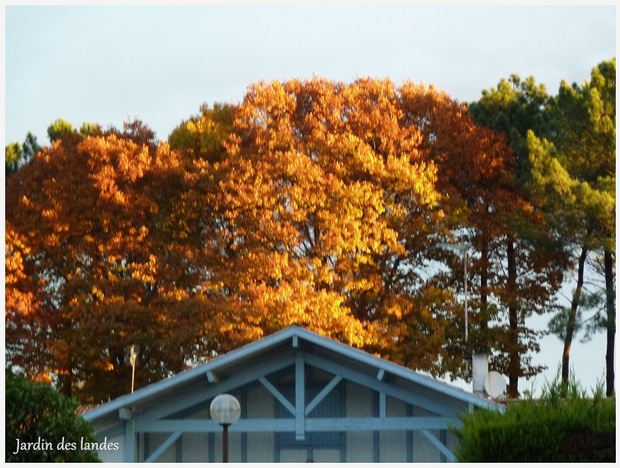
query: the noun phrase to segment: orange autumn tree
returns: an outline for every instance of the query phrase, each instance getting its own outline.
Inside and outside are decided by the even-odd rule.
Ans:
[[[435,275],[428,284],[449,294],[443,306],[453,311],[453,321],[446,337],[446,348],[453,359],[442,362],[444,371],[453,376],[470,377],[471,355],[474,351],[489,351],[496,339],[496,335],[489,325],[497,318],[497,311],[490,303],[490,256],[494,248],[494,241],[503,234],[495,212],[514,202],[506,189],[506,173],[511,167],[513,156],[502,135],[474,124],[466,105],[452,99],[447,93],[408,82],[402,89],[403,108],[407,122],[420,128],[423,138],[423,146],[429,158],[438,167],[437,189],[442,195],[442,207],[446,215],[440,229],[428,241],[430,252],[426,255],[447,267],[447,272]],[[463,253],[459,249],[459,244],[469,244],[467,281],[468,311],[468,341],[465,341],[464,299],[464,284],[465,278]]]
[[[32,375],[52,376],[64,390],[86,401],[100,401],[129,392],[132,371],[126,363],[128,347],[139,346],[137,388],[294,323],[414,368],[440,375],[463,375],[462,308],[456,279],[434,274],[433,260],[446,261],[456,271],[454,259],[438,256],[436,244],[479,219],[495,220],[480,207],[480,199],[499,207],[500,174],[509,164],[497,135],[474,126],[465,109],[441,92],[407,83],[398,88],[388,80],[361,79],[349,84],[317,79],[252,84],[241,104],[200,108],[202,113],[182,123],[164,144],[139,123],[89,136],[65,133],[23,170],[12,176],[7,186],[7,345],[12,365]],[[499,234],[485,228],[485,236],[494,240]]]
[[[162,227],[169,224],[170,212],[166,207],[183,188],[183,173],[176,155],[165,145],[156,145],[151,131],[134,123],[119,131],[111,131],[104,135],[85,138],[75,134],[67,134],[41,152],[28,167],[7,182],[7,252],[12,260],[8,265],[6,327],[7,363],[31,376],[48,376],[66,394],[74,394],[83,400],[98,402],[130,391],[131,371],[126,362],[128,348],[132,345],[139,347],[137,387],[183,369],[200,347],[204,320],[187,291],[194,285],[181,248]]]
[[[510,376],[510,394],[516,396],[516,383],[519,377],[531,377],[542,370],[532,363],[532,354],[539,351],[538,338],[541,334],[527,326],[526,319],[532,315],[545,313],[561,280],[561,257],[552,246],[543,242],[541,234],[547,230],[543,217],[516,187],[516,157],[504,134],[476,124],[465,104],[455,102],[445,94],[414,86],[407,86],[403,93],[408,119],[422,129],[426,148],[438,168],[438,190],[445,195],[445,211],[451,214],[445,225],[452,233],[447,240],[469,244],[468,258],[469,340],[464,344],[462,311],[458,328],[460,335],[449,340],[451,352],[469,360],[473,352],[482,351],[490,353],[492,367]],[[463,300],[464,265],[462,255],[437,250],[436,259],[446,262],[452,274],[446,277],[437,276],[438,284],[460,292],[461,304]],[[468,373],[466,368],[448,370],[451,374]]]
[[[519,377],[531,377],[542,370],[532,363],[532,354],[539,351],[538,338],[541,334],[527,326],[526,319],[532,315],[546,312],[561,281],[561,255],[550,245],[543,242],[543,235],[547,230],[543,217],[516,187],[516,159],[505,135],[476,124],[466,105],[452,100],[447,94],[407,85],[403,92],[407,118],[423,130],[425,147],[438,168],[438,190],[444,195],[445,211],[450,214],[445,223],[448,235],[437,240],[469,244],[467,273],[469,312],[469,340],[464,344],[463,311],[458,315],[460,319],[451,330],[458,330],[460,334],[448,340],[451,353],[470,361],[472,352],[484,351],[490,354],[493,368],[510,376],[510,393],[516,396],[516,382]],[[447,264],[451,274],[446,276],[438,275],[433,280],[440,287],[459,292],[461,304],[463,299],[464,268],[462,255],[436,249],[434,258]],[[456,360],[447,363],[451,375],[468,374],[467,367],[455,369]]]
[[[40,309],[36,285],[36,279],[29,264],[30,250],[22,236],[12,228],[11,222],[7,220],[5,231],[6,246],[5,255],[5,310],[6,344],[5,353],[7,365],[16,364],[15,359],[21,363],[27,363],[32,369],[37,369],[36,363],[45,359],[46,350],[40,346],[42,342],[40,336],[45,333],[45,328],[38,324],[40,320],[39,313]],[[48,376],[44,373],[40,375],[36,370],[30,374],[34,378],[48,380]]]
[[[438,208],[439,197],[435,189],[436,169],[421,149],[421,135],[417,127],[405,124],[398,89],[388,80],[359,80],[349,85],[317,78],[306,81],[255,83],[235,111],[231,139],[227,142],[228,158],[215,166],[220,189],[209,203],[217,209],[218,227],[213,248],[222,258],[214,264],[213,279],[222,281],[221,306],[232,323],[226,335],[231,343],[255,339],[294,322],[354,346],[364,348],[416,368],[433,369],[443,352],[444,317],[436,311],[442,294],[434,290],[423,302],[416,288],[422,274],[412,270],[423,267],[414,250],[422,248],[430,226],[438,224],[443,214]],[[416,323],[416,331],[406,330]]]

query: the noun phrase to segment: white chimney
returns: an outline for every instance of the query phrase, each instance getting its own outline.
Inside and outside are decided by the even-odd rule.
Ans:
[[[487,377],[488,373],[488,357],[486,353],[474,353],[472,359],[472,375],[473,393],[482,396],[486,396],[485,387],[485,381]]]

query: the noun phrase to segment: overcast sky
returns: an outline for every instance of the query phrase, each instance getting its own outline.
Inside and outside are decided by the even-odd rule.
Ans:
[[[356,4],[253,5],[113,6],[5,6],[5,142],[22,142],[28,131],[33,132],[42,144],[48,144],[46,128],[60,117],[79,127],[84,121],[120,127],[126,119],[140,118],[164,141],[176,126],[198,112],[201,103],[240,102],[248,85],[254,81],[319,76],[348,83],[358,77],[390,77],[397,85],[406,80],[434,85],[458,100],[470,102],[479,98],[482,90],[496,86],[500,79],[514,73],[524,77],[532,75],[554,95],[562,80],[583,83],[594,66],[615,56],[617,10],[612,1],[593,6],[498,6],[427,6],[401,2],[388,5]],[[573,346],[575,369],[589,387],[603,376],[605,343],[602,333],[593,344]],[[561,355],[561,343],[556,338],[547,338],[539,361],[551,366],[554,375]]]
[[[22,141],[29,130],[47,144],[46,128],[59,117],[78,127],[85,121],[118,126],[129,118],[139,118],[152,127],[163,141],[180,122],[199,112],[201,103],[240,102],[249,83],[260,80],[322,77],[349,82],[358,77],[388,77],[398,84],[405,80],[433,84],[460,101],[478,100],[481,90],[495,86],[501,78],[516,73],[523,77],[532,75],[555,94],[562,79],[580,83],[587,79],[593,66],[615,55],[615,6],[424,6],[413,4],[333,6],[307,4],[303,6],[272,5],[244,6],[188,5],[180,6],[5,6],[6,140]]]

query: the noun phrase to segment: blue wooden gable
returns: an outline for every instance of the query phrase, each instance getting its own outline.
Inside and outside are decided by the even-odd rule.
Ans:
[[[208,410],[211,400],[220,393],[231,393],[239,399],[242,409],[241,418],[229,428],[231,436],[230,461],[251,462],[296,461],[353,461],[366,462],[389,461],[454,461],[454,439],[448,428],[460,426],[459,415],[476,407],[502,409],[496,403],[403,367],[296,326],[292,326],[193,368],[102,405],[83,416],[95,426],[99,441],[116,441],[117,452],[99,452],[104,461],[220,461],[221,427],[209,417]]]

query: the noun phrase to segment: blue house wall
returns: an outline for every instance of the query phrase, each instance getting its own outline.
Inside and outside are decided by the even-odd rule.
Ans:
[[[194,368],[103,405],[83,416],[95,426],[98,440],[118,443],[118,450],[100,451],[100,457],[105,461],[221,462],[222,458],[222,428],[209,416],[209,405],[213,398],[222,393],[233,394],[242,405],[241,419],[229,427],[229,458],[231,462],[434,462],[453,461],[457,442],[449,428],[460,426],[459,415],[476,407],[503,409],[495,403],[296,326],[293,326]]]

